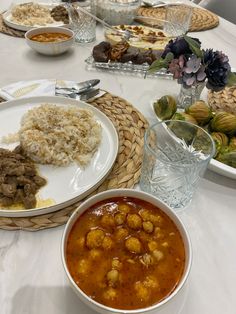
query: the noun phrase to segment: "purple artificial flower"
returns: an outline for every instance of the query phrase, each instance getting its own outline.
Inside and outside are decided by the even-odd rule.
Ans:
[[[186,63],[186,65],[185,69],[184,69],[186,73],[197,73],[200,68],[201,64],[201,59],[199,58],[195,55],[191,55],[189,59]]]
[[[170,63],[168,68],[169,72],[173,74],[173,78],[176,79],[178,79],[182,77],[182,73],[184,68],[185,63],[185,59],[183,55],[182,55],[177,59],[173,59]]]
[[[205,66],[205,70],[207,78],[207,88],[211,89],[214,91],[219,91],[223,89],[226,85],[228,80],[228,76],[231,70],[228,57],[226,55],[219,51],[213,51],[213,49],[208,49],[204,52],[203,61]]]
[[[192,52],[186,40],[182,37],[178,37],[174,40],[170,40],[168,44],[166,46],[164,51],[162,55],[162,58],[166,58],[165,57],[169,52],[173,53],[174,57],[174,58],[178,58],[181,55],[185,55],[192,54]],[[201,43],[198,38],[191,38],[193,39],[200,44],[199,45],[200,47]]]

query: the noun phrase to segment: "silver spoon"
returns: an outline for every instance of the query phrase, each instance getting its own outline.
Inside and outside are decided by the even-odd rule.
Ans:
[[[154,7],[152,8],[163,7],[169,5],[169,4],[162,1],[156,0],[152,1],[142,1],[143,5],[147,7]]]

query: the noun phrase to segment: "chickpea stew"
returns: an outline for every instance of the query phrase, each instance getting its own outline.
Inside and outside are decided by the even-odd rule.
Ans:
[[[139,199],[128,197],[117,197],[101,201],[85,211],[76,221],[69,234],[66,246],[66,262],[70,273],[75,282],[82,291],[94,300],[104,305],[114,308],[128,310],[143,308],[156,304],[171,294],[178,285],[183,275],[185,264],[185,250],[183,240],[179,231],[173,221],[161,210],[150,203]]]
[[[71,38],[71,36],[63,33],[40,33],[42,34],[38,34],[31,37],[30,39],[34,41],[46,43],[51,42],[58,42],[67,40]]]

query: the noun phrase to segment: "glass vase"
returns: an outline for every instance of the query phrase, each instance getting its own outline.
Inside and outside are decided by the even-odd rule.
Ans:
[[[183,109],[184,109],[194,103],[199,100],[202,92],[205,86],[205,85],[204,81],[203,83],[199,83],[190,87],[186,88],[182,83],[181,86],[180,92],[177,99],[177,107]]]

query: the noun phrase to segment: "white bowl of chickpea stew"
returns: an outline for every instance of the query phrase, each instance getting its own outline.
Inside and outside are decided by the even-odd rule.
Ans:
[[[73,31],[67,28],[57,27],[39,27],[26,32],[25,37],[27,43],[32,49],[41,54],[48,55],[52,56],[61,54],[67,51],[74,43],[75,39],[75,35]]]
[[[62,238],[62,257],[64,268],[70,283],[81,300],[94,310],[100,313],[164,313],[163,309],[174,308],[182,302],[183,293],[190,270],[192,257],[192,253],[189,236],[181,221],[169,207],[155,197],[140,191],[128,189],[107,190],[90,198],[81,204],[68,221]]]

